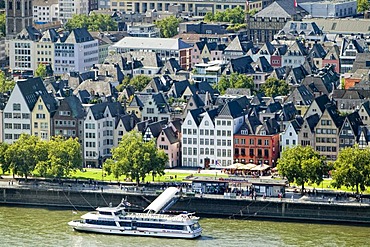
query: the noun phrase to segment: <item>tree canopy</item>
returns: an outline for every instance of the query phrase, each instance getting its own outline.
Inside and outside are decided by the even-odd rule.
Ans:
[[[353,147],[347,147],[343,149],[339,152],[338,159],[334,163],[334,168],[332,173],[333,181],[333,185],[337,188],[344,186],[348,187],[355,188],[358,194],[360,190],[363,191],[370,185],[370,149],[360,149],[357,144]]]
[[[214,14],[211,12],[206,13],[204,20],[210,22],[210,21],[229,22],[233,24],[244,24],[245,22],[245,13],[243,9],[239,6],[235,8],[229,8],[224,11],[218,11]]]
[[[283,80],[276,79],[276,78],[271,77],[267,79],[264,84],[262,84],[261,90],[266,96],[271,97],[282,95],[283,96],[288,95],[289,91],[289,85]]]
[[[6,16],[5,12],[1,14],[0,15],[0,36],[5,36],[6,34]]]
[[[125,78],[122,83],[118,88],[119,90],[121,87],[123,88],[129,85],[133,86],[136,91],[142,91],[148,84],[152,79],[151,77],[144,75],[137,75],[131,78],[129,76],[125,77]]]
[[[364,11],[369,10],[370,4],[368,1],[369,0],[357,0],[357,11],[363,13],[361,12],[366,12]]]
[[[8,144],[4,143],[0,144],[0,161],[3,172],[9,171],[16,175],[23,176],[27,179],[29,175],[36,173],[44,177],[55,177],[60,178],[70,174],[70,172],[78,169],[82,169],[82,157],[80,145],[77,139],[65,139],[61,137],[55,137],[50,141],[43,141],[38,137],[27,134],[22,134],[19,139],[12,144]]]
[[[3,92],[12,91],[15,85],[15,82],[12,80],[7,79],[4,72],[2,71],[0,71],[0,92],[5,93]]]
[[[308,182],[319,184],[323,181],[323,175],[328,172],[328,168],[324,162],[324,158],[320,156],[317,152],[315,152],[311,146],[297,146],[293,147],[284,149],[282,153],[280,158],[278,159],[277,166],[279,174],[286,178],[290,183],[295,182],[299,187],[300,185],[303,193],[304,189],[304,184]]]
[[[112,31],[117,30],[117,23],[110,15],[104,14],[99,14],[93,13],[89,15],[81,14],[73,15],[72,19],[68,20],[64,27],[68,30],[71,30],[77,28],[81,28],[85,27],[90,31]]]
[[[113,174],[115,178],[119,179],[119,176],[124,175],[134,180],[138,184],[145,178],[147,174],[158,175],[163,175],[164,173],[165,165],[168,160],[167,155],[164,151],[156,148],[156,145],[154,139],[146,143],[143,139],[142,134],[136,131],[131,131],[123,136],[118,146],[112,149],[112,158],[107,160],[104,164],[103,169],[109,174]]]
[[[160,29],[160,33],[162,38],[170,38],[178,34],[178,29],[180,21],[180,19],[179,19],[174,16],[170,16],[161,20],[157,20],[155,23],[156,26]]]
[[[47,76],[47,70],[45,64],[40,63],[35,71],[35,75],[36,77],[40,77],[43,78]]]
[[[226,89],[229,88],[248,88],[252,90],[253,90],[254,86],[253,78],[244,74],[233,73],[229,75],[223,75],[220,80],[217,84],[217,88],[220,92],[221,94],[225,93]]]

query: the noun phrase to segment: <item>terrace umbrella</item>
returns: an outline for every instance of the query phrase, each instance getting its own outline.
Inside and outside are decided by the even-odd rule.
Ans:
[[[245,165],[244,164],[243,169],[247,170],[251,170],[252,168],[256,167],[256,165],[252,163],[249,163]]]
[[[262,165],[258,165],[251,169],[251,171],[262,171],[267,169],[271,167],[265,164],[260,164]]]

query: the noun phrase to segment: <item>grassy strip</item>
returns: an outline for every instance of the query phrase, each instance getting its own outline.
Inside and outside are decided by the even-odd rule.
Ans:
[[[102,174],[102,170],[100,169],[99,169],[88,168],[83,171],[78,171],[70,176],[71,178],[84,179],[100,180],[109,181],[117,181],[117,180],[112,174],[110,175],[106,174]],[[170,172],[166,172],[165,175],[161,176],[157,176],[154,178],[154,182],[182,182],[185,178],[191,174],[192,173],[182,173]],[[194,171],[193,175],[200,176],[209,177],[213,177],[216,175],[211,174],[207,174],[197,173]],[[145,179],[145,182],[151,182],[153,181],[153,177],[151,175],[147,175]],[[229,176],[228,175],[222,174],[218,174],[217,177],[221,177],[225,178]],[[119,177],[118,181],[125,181],[126,177],[124,176],[120,176],[122,177]]]

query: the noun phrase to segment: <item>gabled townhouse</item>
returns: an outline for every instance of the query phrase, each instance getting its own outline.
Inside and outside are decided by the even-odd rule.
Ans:
[[[114,147],[118,146],[120,141],[121,141],[123,136],[135,128],[136,124],[140,121],[139,120],[136,115],[132,113],[133,114],[125,115],[120,115],[115,118],[115,126],[113,136],[114,140],[113,141],[113,145]]]
[[[205,40],[198,42],[194,45],[192,52],[192,67],[199,63],[203,63],[208,61],[221,60],[223,59],[223,50],[227,47],[223,44],[218,44],[215,42],[208,42]]]
[[[306,48],[303,44],[303,43],[297,40],[293,42],[293,44],[289,46],[286,52],[282,57],[282,66],[291,66],[292,68],[299,67],[299,66],[304,64],[306,60],[308,53]]]
[[[182,166],[187,167],[200,167],[198,157],[198,148],[199,130],[199,126],[201,119],[201,115],[206,111],[202,108],[190,110],[183,122],[181,128],[182,138],[181,136],[182,150]],[[215,136],[214,129],[209,128],[208,130],[213,132],[210,138],[214,140]]]
[[[292,102],[297,110],[299,112],[296,114],[303,116],[308,108],[314,100],[314,95],[308,90],[306,86],[302,85],[293,88],[292,92],[289,95],[285,101],[286,102]]]
[[[87,110],[87,113],[84,122],[84,158],[86,166],[99,167],[107,158],[111,157],[111,149],[113,146],[114,133],[115,125],[115,118],[125,114],[123,108],[120,103],[116,102],[113,103],[105,102],[90,106]]]
[[[353,69],[352,68],[353,64],[354,63],[356,59],[356,55],[359,53],[363,53],[364,51],[365,43],[364,45],[364,40],[352,39],[350,39],[344,38],[341,45],[340,50],[340,57],[339,55],[340,61],[340,73],[344,73],[348,72]]]
[[[334,104],[330,104],[326,105],[325,109],[322,114],[318,123],[315,128],[315,149],[321,155],[326,157],[328,161],[335,161],[337,158],[339,150],[339,142],[338,138],[339,136],[339,132],[342,126],[344,118],[340,116],[338,110]]]
[[[59,75],[70,72],[81,72],[88,71],[92,68],[94,64],[98,63],[99,58],[98,47],[98,41],[93,38],[86,28],[76,28],[78,29],[73,29],[70,33],[66,32],[62,35],[60,35],[59,39],[55,43],[55,69],[54,74]]]
[[[127,109],[127,113],[135,113],[139,119],[144,121],[150,119],[155,122],[163,120],[169,121],[171,116],[171,111],[169,106],[167,102],[162,93],[150,94],[138,93],[133,97],[132,101],[128,104]]]
[[[266,41],[266,42],[254,55],[251,49],[247,53],[247,55],[251,56],[254,62],[255,61],[262,56],[266,58],[266,60],[270,62],[271,64],[271,57],[274,53],[276,50],[276,48],[272,45],[270,41]]]
[[[211,108],[213,104],[213,100],[211,97],[210,93],[207,92],[203,94],[194,94],[189,97],[183,110],[182,114],[182,118],[185,118],[188,112],[191,110],[199,108],[209,109]]]
[[[159,121],[148,123],[144,129],[143,140],[146,142],[148,142],[153,139],[156,141],[161,132],[163,127],[165,127],[168,122],[165,120],[161,120],[163,121]]]
[[[256,61],[251,64],[254,70],[254,73],[252,74],[255,87],[255,88],[258,92],[260,90],[262,85],[264,84],[266,80],[273,71],[273,67],[271,66],[269,62],[264,56],[257,58]]]
[[[326,52],[322,45],[318,43],[314,43],[312,47],[308,53],[308,59],[311,64],[312,65],[318,68],[323,68],[323,61],[326,56]]]
[[[316,97],[307,110],[304,116],[304,118],[306,118],[317,113],[319,116],[320,118],[323,113],[327,104],[331,102],[329,98],[326,94]]]
[[[53,95],[47,94],[39,95],[36,103],[32,111],[31,116],[32,123],[31,134],[35,136],[39,137],[43,140],[50,140],[53,132],[53,122],[52,120],[57,108],[57,102]]]
[[[272,167],[276,166],[276,163],[279,156],[279,130],[278,132],[279,125],[275,119],[268,120],[263,123],[255,116],[249,115],[243,124],[234,136],[234,161],[242,163],[266,164]]]
[[[359,110],[358,113],[359,114],[362,121],[364,125],[370,127],[370,101],[366,101],[361,105]]]
[[[84,137],[83,132],[83,123],[85,115],[85,112],[81,102],[75,95],[71,95],[61,100],[59,104],[53,117],[53,128],[52,135],[58,136],[62,136],[66,138],[72,137],[73,138],[78,138],[81,144],[83,144]]]
[[[339,150],[340,150],[346,147],[352,147],[356,143],[359,138],[360,131],[359,133],[360,128],[363,124],[363,123],[360,116],[357,111],[345,116],[345,117],[339,133]]]
[[[357,137],[358,139],[356,140],[357,144],[358,142],[359,148],[366,148],[370,147],[370,131],[368,127],[366,126],[360,126],[359,129],[359,133]]]
[[[311,115],[306,118],[304,118],[303,123],[300,130],[298,134],[298,139],[299,145],[304,146],[311,146],[313,149],[315,146],[315,128],[317,124],[320,119],[319,115],[316,112],[315,114]]]
[[[232,164],[234,160],[233,149],[234,138],[234,134],[238,131],[243,124],[246,113],[244,106],[240,104],[237,100],[235,100],[226,103],[222,108],[219,114],[215,118],[215,142],[217,148],[216,153],[217,165],[220,164],[221,168]]]
[[[199,143],[198,145],[199,149],[199,153],[198,157],[199,159],[199,163],[202,168],[219,168],[221,163],[217,163],[216,151],[217,145],[216,147],[215,134],[215,118],[218,114],[221,108],[217,108],[207,111],[202,114],[202,118],[199,127]]]
[[[8,143],[12,143],[18,139],[22,133],[31,134],[32,128],[32,123],[31,114],[34,107],[40,95],[48,94],[41,78],[37,77],[33,78],[29,78],[26,80],[18,80],[14,88],[4,109],[4,117],[3,121],[4,127],[4,142]]]
[[[251,42],[242,42],[239,38],[239,36],[236,36],[225,49],[223,55],[225,60],[229,60],[234,59],[239,57],[244,56],[247,54],[248,50],[252,48],[253,47],[253,43]]]
[[[330,65],[334,66],[334,69],[336,73],[340,73],[340,67],[341,69],[340,62],[340,49],[338,45],[334,44],[335,45],[331,46],[327,52],[327,53],[322,62],[322,66],[324,67],[325,66]]]
[[[175,131],[173,127],[169,126],[165,126],[161,131],[157,139],[157,148],[164,150],[164,151],[168,156],[168,161],[166,165],[167,168],[174,168],[180,166],[180,156],[181,144],[178,133]]]
[[[291,121],[290,122],[287,126],[284,131],[280,133],[280,151],[283,151],[285,148],[290,147],[294,147],[297,145],[299,145],[299,138],[298,136],[302,126],[303,120],[302,118],[298,118]]]
[[[277,45],[275,46],[276,48],[274,52],[273,53],[270,58],[270,62],[271,66],[275,68],[279,68],[282,67],[283,62],[282,61],[282,57],[286,52],[288,48],[288,46],[284,44],[282,45]]]

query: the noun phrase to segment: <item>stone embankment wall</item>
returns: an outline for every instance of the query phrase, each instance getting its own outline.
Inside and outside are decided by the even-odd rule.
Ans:
[[[282,220],[315,221],[337,223],[348,223],[365,224],[370,225],[370,206],[367,204],[361,204],[357,203],[351,204],[325,203],[319,203],[292,201],[285,199],[281,201],[277,199],[264,199],[260,198],[255,201],[249,198],[237,199],[211,198],[205,197],[183,196],[172,206],[171,210],[194,212],[201,216],[224,217],[246,219],[260,218]],[[122,198],[126,198],[132,205],[136,205],[139,210],[144,208],[158,196],[153,194],[120,192],[116,193],[98,190],[94,191],[68,190],[60,190],[52,189],[46,190],[35,188],[0,188],[0,204],[15,205],[29,205],[45,207],[63,207],[73,209],[77,208],[82,209],[91,209],[100,206],[107,206],[111,202],[113,206],[118,205]]]

